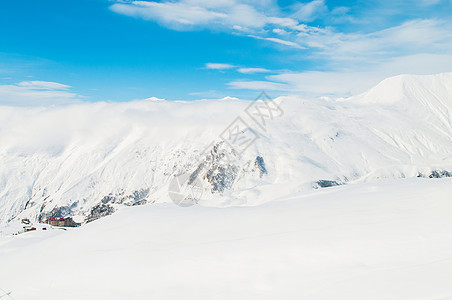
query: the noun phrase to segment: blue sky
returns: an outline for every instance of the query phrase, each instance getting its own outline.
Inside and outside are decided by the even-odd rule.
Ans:
[[[251,99],[264,89],[273,97],[294,93],[306,96],[345,96],[361,92],[386,77],[403,73],[427,74],[452,71],[452,0],[366,1],[334,1],[322,0],[306,1],[246,0],[174,0],[170,1],[48,0],[0,1],[0,104],[22,105],[66,103],[77,101],[124,101],[154,97],[172,100],[181,99],[221,98],[227,96]]]

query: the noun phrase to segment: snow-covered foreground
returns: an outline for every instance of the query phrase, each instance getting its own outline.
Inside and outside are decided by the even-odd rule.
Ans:
[[[112,215],[72,230],[50,230],[25,233],[17,236],[0,237],[0,287],[16,299],[48,299],[52,298],[81,299],[348,299],[452,299],[452,178],[438,179],[408,179],[340,186],[292,196],[253,207],[210,208],[198,206],[183,208],[168,204],[156,204],[125,208]]]

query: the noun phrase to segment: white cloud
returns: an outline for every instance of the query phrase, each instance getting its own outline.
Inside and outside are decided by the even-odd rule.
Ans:
[[[261,39],[274,42],[280,44],[296,48],[301,49],[306,49],[306,48],[294,42],[289,41],[280,39],[278,38],[267,37],[265,38],[259,38]]]
[[[166,2],[162,3],[142,1],[135,1],[131,3],[118,3],[111,6],[111,9],[116,12],[135,17],[139,17],[145,19],[154,19],[167,25],[170,25],[174,22],[181,27],[190,25],[205,24],[211,21],[226,18],[225,14],[219,12],[211,11],[205,8],[198,6],[193,6],[186,3],[180,3]]]
[[[264,73],[268,73],[272,71],[269,70],[264,68],[252,68],[242,67],[238,68],[237,66],[231,64],[221,63],[206,63],[205,68],[207,69],[216,70],[220,70],[218,71],[233,69],[237,68],[237,72],[244,74]]]
[[[310,49],[316,54],[323,54],[332,60],[340,60],[346,58],[353,59],[365,57],[382,56],[390,57],[396,51],[410,51],[414,52],[412,46],[418,51],[420,46],[429,47],[430,43],[445,37],[449,38],[452,32],[451,26],[443,26],[452,23],[448,21],[441,21],[434,19],[425,19],[411,20],[400,25],[377,31],[362,31],[358,29],[348,33],[339,32],[333,27],[319,27],[309,26],[303,23],[323,17],[334,23],[339,21],[360,23],[373,22],[384,22],[384,11],[393,15],[398,11],[410,8],[424,18],[429,17],[417,6],[421,4],[428,5],[438,4],[442,0],[412,0],[400,4],[384,1],[380,4],[373,4],[362,17],[356,16],[349,16],[350,8],[341,6],[329,10],[324,0],[314,0],[309,2],[292,5],[289,10],[280,8],[276,0],[259,1],[255,0],[165,0],[161,2],[151,1],[122,1],[114,4],[110,7],[115,12],[158,22],[167,27],[179,30],[193,30],[203,28],[218,28],[283,45],[300,49]]]
[[[70,86],[54,82],[36,81],[24,81],[16,84],[4,85],[0,85],[0,105],[23,106],[39,106],[44,105],[67,104],[77,102],[83,98],[77,94],[67,91],[70,87]]]
[[[298,3],[295,5],[296,11],[292,16],[294,18],[304,22],[309,22],[313,21],[323,14],[327,12],[329,10],[328,9],[324,1],[325,0],[313,0],[313,1],[306,3]]]
[[[291,41],[285,40],[279,38],[269,37],[262,37],[254,35],[249,35],[247,36],[255,38],[257,39],[269,41],[279,44],[283,45],[288,46],[299,49],[306,49],[306,48],[296,43]]]
[[[181,0],[171,1],[167,0],[162,2],[148,1],[123,1],[113,4],[110,8],[115,12],[129,16],[157,22],[166,27],[176,30],[193,30],[205,28],[225,30],[240,34],[246,34],[251,37],[265,40],[282,45],[303,49],[294,39],[281,39],[270,34],[282,35],[287,28],[291,31],[316,31],[315,27],[310,27],[291,17],[284,16],[276,0],[257,1],[253,0]],[[297,7],[299,11],[295,15],[301,14],[307,16],[308,12],[311,19],[325,5],[323,0],[316,0],[301,7]]]
[[[295,59],[309,60],[314,67],[309,70],[294,71],[268,76],[263,81],[237,80],[229,83],[230,88],[276,90],[310,94],[328,94],[345,95],[357,93],[362,89],[369,87],[385,77],[405,73],[434,73],[452,71],[452,65],[447,61],[452,61],[450,55],[452,47],[452,21],[448,18],[434,18],[435,5],[444,4],[442,0],[412,0],[401,2],[385,0],[371,5],[358,12],[352,8],[341,6],[329,9],[325,0],[313,0],[309,2],[299,3],[282,9],[276,0],[259,1],[255,0],[164,0],[160,2],[144,1],[123,2],[114,4],[111,10],[128,15],[156,21],[170,28],[181,30],[190,30],[202,28],[212,28],[224,30],[296,49],[304,49]],[[267,69],[238,67],[228,64],[220,64],[210,63],[205,66],[209,69],[223,70],[235,68],[242,74],[263,73]],[[335,25],[341,22],[351,22],[357,26],[346,32],[340,31]],[[331,26],[317,27],[305,24],[320,18]],[[393,26],[396,16],[409,16],[419,16]],[[409,8],[410,13],[404,13]]]
[[[206,69],[219,70],[223,70],[235,68],[235,66],[230,64],[222,63],[206,63],[205,67]]]
[[[263,73],[267,73],[271,72],[270,70],[263,68],[240,68],[237,70],[239,73],[246,74]]]
[[[297,42],[303,46],[313,50],[312,56],[325,59],[332,64],[342,63],[343,65],[347,64],[350,68],[356,68],[353,62],[357,63],[359,67],[363,62],[377,64],[390,58],[425,53],[429,53],[444,54],[449,53],[452,48],[452,22],[433,19],[418,19],[408,21],[400,25],[369,33],[351,33],[347,34],[327,29],[318,31],[300,32],[297,36]]]
[[[445,54],[441,55],[433,54],[417,54],[389,59],[377,65],[359,70],[317,71],[295,72],[290,72],[267,76],[265,81],[234,81],[229,83],[230,87],[236,89],[263,90],[275,90],[285,92],[301,94],[307,96],[323,96],[327,95],[339,97],[344,97],[359,94],[374,86],[384,79],[388,77],[406,73],[424,75],[445,72],[450,72],[452,69],[452,54]]]
[[[109,8],[118,13],[134,17],[142,18],[148,20],[154,20],[167,27],[178,30],[191,30],[198,27],[207,26],[219,26],[231,28],[262,28],[266,22],[266,16],[257,9],[260,5],[255,1],[247,1],[225,0],[214,1],[206,0],[182,0],[178,1],[165,1],[161,2],[147,1],[120,2],[114,4]],[[264,1],[268,7],[274,1]]]
[[[282,91],[286,91],[290,89],[290,88],[287,84],[279,83],[268,81],[234,81],[227,84],[234,89],[245,89],[254,90],[267,91],[271,90]]]
[[[292,28],[298,25],[299,23],[295,20],[291,18],[272,17],[268,17],[267,19],[267,23],[277,25],[284,27],[287,27]]]
[[[54,82],[38,81],[25,81],[17,84],[17,86],[25,87],[29,89],[44,90],[66,90],[70,88],[70,86],[59,83]]]
[[[279,35],[285,35],[289,33],[286,31],[286,30],[278,28],[276,28],[272,30],[274,34],[275,33]]]

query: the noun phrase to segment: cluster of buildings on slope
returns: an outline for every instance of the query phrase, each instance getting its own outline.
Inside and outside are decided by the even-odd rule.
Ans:
[[[47,219],[44,223],[57,227],[79,227],[81,224],[74,221],[71,217],[63,218],[52,217]],[[28,218],[21,219],[21,221],[23,225],[22,230],[19,231],[18,234],[26,232],[34,231],[37,229]],[[46,230],[47,228],[42,226],[42,230]]]

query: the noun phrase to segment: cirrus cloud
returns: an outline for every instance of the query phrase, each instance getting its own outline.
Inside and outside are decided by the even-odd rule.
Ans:
[[[67,85],[55,82],[39,81],[24,81],[16,84],[0,85],[0,105],[15,106],[40,106],[45,105],[68,104],[81,101],[83,97],[75,93],[68,91],[71,87]]]
[[[205,67],[206,69],[217,70],[225,70],[235,68],[235,66],[231,64],[221,63],[206,63]]]
[[[231,81],[229,87],[239,89],[263,89],[312,94],[324,93],[342,95],[353,94],[376,83],[385,77],[405,73],[415,73],[420,74],[452,71],[452,66],[448,62],[452,48],[452,22],[446,11],[452,9],[452,2],[443,0],[411,0],[396,2],[387,0],[379,1],[369,1],[368,5],[355,5],[355,7],[336,6],[328,7],[326,0],[313,0],[280,7],[277,0],[217,0],[163,0],[162,2],[146,1],[122,1],[110,6],[112,10],[122,14],[154,21],[176,30],[219,29],[271,43],[283,52],[290,49],[290,56],[285,56],[282,60],[293,59],[295,68],[291,71],[281,71],[257,81],[242,78]],[[244,74],[266,73],[269,69],[240,67],[230,64],[211,64],[206,65],[207,69],[224,70],[236,68],[239,73]],[[337,26],[342,22],[352,26]],[[313,20],[319,25],[313,26]],[[362,88],[356,89],[359,84]]]
[[[205,26],[215,26],[233,28],[262,28],[266,23],[266,16],[256,8],[257,1],[246,1],[224,0],[215,1],[205,0],[181,0],[179,1],[165,1],[161,2],[147,1],[122,1],[114,4],[109,8],[115,12],[133,17],[156,21],[165,26],[177,30],[191,30]]]
[[[246,74],[265,73],[267,73],[271,72],[270,70],[263,68],[240,68],[237,70],[239,73]]]

